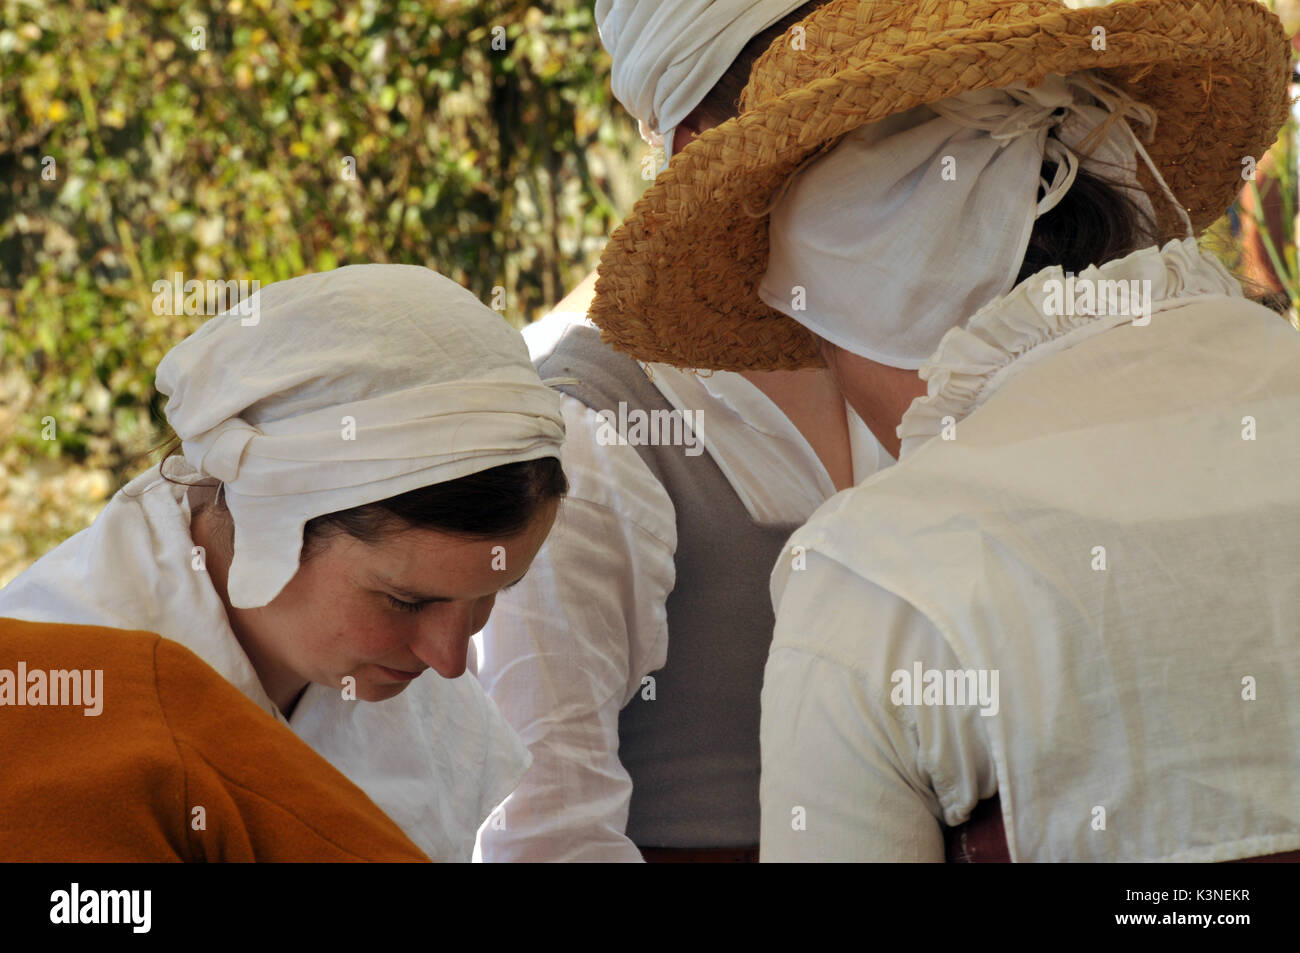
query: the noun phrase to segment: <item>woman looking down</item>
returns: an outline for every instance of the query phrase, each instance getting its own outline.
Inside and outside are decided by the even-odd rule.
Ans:
[[[163,358],[156,380],[183,454],[168,457],[120,490],[92,525],[57,547],[0,591],[0,617],[153,631],[185,645],[359,785],[433,860],[468,860],[478,825],[527,770],[527,751],[466,669],[467,642],[491,613],[495,593],[521,579],[545,538],[566,485],[557,454],[564,435],[557,394],[540,382],[518,333],[462,287],[426,268],[398,265],[357,265],[268,285],[243,306],[211,319]]]

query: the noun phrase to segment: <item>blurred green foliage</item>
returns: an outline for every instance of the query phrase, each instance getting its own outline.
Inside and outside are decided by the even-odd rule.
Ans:
[[[607,92],[607,59],[599,46],[588,2],[469,4],[407,0],[340,5],[326,0],[205,2],[156,0],[103,4],[62,0],[42,6],[7,0],[0,44],[4,78],[0,96],[0,282],[6,363],[19,362],[37,385],[36,411],[56,411],[102,387],[112,395],[101,427],[62,429],[58,451],[85,454],[93,437],[129,436],[146,422],[153,368],[169,346],[204,319],[153,315],[151,284],[179,270],[188,278],[257,278],[265,282],[363,260],[417,263],[436,268],[489,300],[494,287],[504,287],[507,315],[520,327],[583,276],[640,183],[632,124]],[[40,175],[52,159],[53,180]]]
[[[646,185],[640,173],[645,147],[608,88],[608,59],[597,38],[590,0],[464,3],[423,0],[130,0],[123,2],[3,0],[0,28],[0,303],[0,479],[44,458],[109,471],[110,491],[142,467],[139,456],[160,437],[152,371],[165,352],[206,318],[154,314],[152,284],[180,271],[186,279],[258,279],[264,284],[309,271],[368,261],[425,264],[462,283],[520,327],[559,299],[591,269],[608,234]],[[0,535],[19,533],[18,549],[40,549],[80,526],[7,527],[0,512]],[[42,439],[46,417],[55,419],[57,440]]]

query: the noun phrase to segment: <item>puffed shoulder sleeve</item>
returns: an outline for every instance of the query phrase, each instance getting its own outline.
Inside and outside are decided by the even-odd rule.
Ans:
[[[639,688],[643,676],[665,664],[667,648],[666,600],[674,584],[675,523],[672,502],[632,446],[601,446],[596,439],[598,417],[578,401],[567,396],[563,402],[567,431],[563,462],[571,486],[550,536],[522,582],[501,595],[479,640],[481,658],[478,674],[488,692],[528,746],[534,760],[522,783],[480,830],[480,850],[484,861],[551,860],[640,861],[640,853],[625,834],[632,784],[619,759],[618,714]]]
[[[976,802],[996,790],[994,769],[985,737],[974,710],[894,704],[895,672],[957,667],[956,659],[938,629],[910,604],[812,548],[800,569],[780,568],[773,578],[777,622],[762,693],[761,856],[764,861],[943,861],[943,826],[962,822]]]

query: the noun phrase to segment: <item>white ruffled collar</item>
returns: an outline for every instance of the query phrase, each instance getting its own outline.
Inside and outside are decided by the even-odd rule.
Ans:
[[[901,442],[900,460],[943,429],[945,417],[957,422],[973,412],[1011,377],[1048,356],[1116,326],[1133,322],[1133,314],[1059,313],[1047,308],[1051,278],[1065,284],[1066,277],[1061,266],[1050,266],[1025,279],[1012,290],[983,306],[963,326],[950,329],[918,373],[928,384],[928,394],[913,401],[896,430]],[[1213,253],[1201,250],[1194,238],[1172,240],[1162,247],[1153,245],[1097,266],[1089,266],[1074,279],[1078,288],[1081,281],[1150,281],[1150,309],[1153,314],[1184,303],[1184,299],[1205,295],[1244,296],[1239,283]]]

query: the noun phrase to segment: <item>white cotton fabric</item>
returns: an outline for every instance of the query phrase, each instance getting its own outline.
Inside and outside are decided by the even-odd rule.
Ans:
[[[273,283],[252,296],[253,323],[242,307],[213,318],[169,352],[157,368],[157,390],[168,398],[165,415],[182,442],[184,456],[202,475],[220,480],[236,530],[227,591],[233,606],[246,609],[269,604],[298,569],[303,527],[308,520],[505,464],[556,455],[563,436],[558,393],[540,383],[519,334],[465,288],[425,267],[366,263]]]
[[[961,824],[979,800],[999,793],[1011,857],[1021,861],[1222,861],[1300,849],[1300,664],[1294,624],[1300,613],[1300,493],[1293,475],[1300,464],[1300,339],[1283,318],[1247,300],[1221,265],[1187,238],[1103,264],[1097,279],[1158,281],[1151,324],[1115,323],[1098,314],[1061,322],[1028,308],[1021,291],[993,302],[947,339],[922,371],[931,389],[905,413],[898,432],[908,434],[898,464],[828,502],[788,542],[807,549],[804,571],[779,561],[771,579],[777,623],[762,696],[762,860],[943,860],[942,824]],[[998,669],[1000,711],[986,718],[975,707],[894,706],[892,673],[923,669]],[[806,830],[790,827],[794,804],[806,811]],[[1255,701],[1243,697],[1246,676],[1255,679]],[[1059,267],[1025,280],[1038,286]],[[1249,416],[1256,439],[1242,439]]]
[[[1134,189],[1125,191],[1148,216],[1154,214],[1149,198],[1137,187],[1136,164],[1140,155],[1178,208],[1191,236],[1191,224],[1127,122],[1126,114],[1142,119],[1149,131],[1154,128],[1154,112],[1089,72],[1047,76],[1041,84],[978,90],[905,111],[861,127],[793,177],[771,213],[769,265],[756,293],[764,302],[838,347],[888,366],[916,369],[931,355],[944,333],[1014,286],[1036,218],[1053,208],[1071,187],[1080,166]],[[1054,181],[1048,184],[1039,174],[1044,157],[1058,162]],[[1103,137],[1093,132],[1113,111],[1121,115]],[[925,273],[926,281],[899,281],[899,275]],[[1041,201],[1036,194],[1039,183],[1046,191]]]
[[[287,722],[264,690],[251,663],[228,624],[225,609],[206,572],[195,570],[186,486],[164,480],[157,465],[118,491],[92,525],[52,550],[0,591],[0,616],[43,622],[94,625],[155,632],[190,649],[265,711],[283,723],[359,787],[434,861],[470,861],[476,828],[521,779],[532,757],[471,674],[450,681],[429,670],[411,682],[400,695],[382,702],[344,701],[337,688],[310,684]],[[170,478],[190,482],[198,476],[183,460],[175,456],[167,461]]]
[[[727,70],[748,41],[806,1],[802,0],[595,0],[595,19],[599,35],[612,60],[611,84],[614,95],[639,123],[643,137],[656,145],[659,139],[671,153],[674,129],[701,101]]]
[[[676,517],[672,500],[633,447],[597,443],[600,418],[579,400],[562,397],[567,436],[562,456],[570,487],[550,536],[522,581],[499,596],[488,626],[476,637],[479,679],[530,748],[534,764],[503,807],[504,827],[484,824],[479,839],[483,860],[641,862],[641,853],[625,834],[632,784],[618,757],[618,713],[641,688],[641,678],[663,667],[670,651],[665,604],[675,584]],[[764,524],[802,522],[836,490],[815,452],[780,409],[744,377],[726,371],[695,375],[663,364],[648,364],[652,380],[675,408],[704,411],[703,443],[754,520]],[[846,406],[856,482],[894,463],[862,421]],[[545,353],[571,322],[585,322],[584,314],[555,312],[523,331],[534,354]]]

